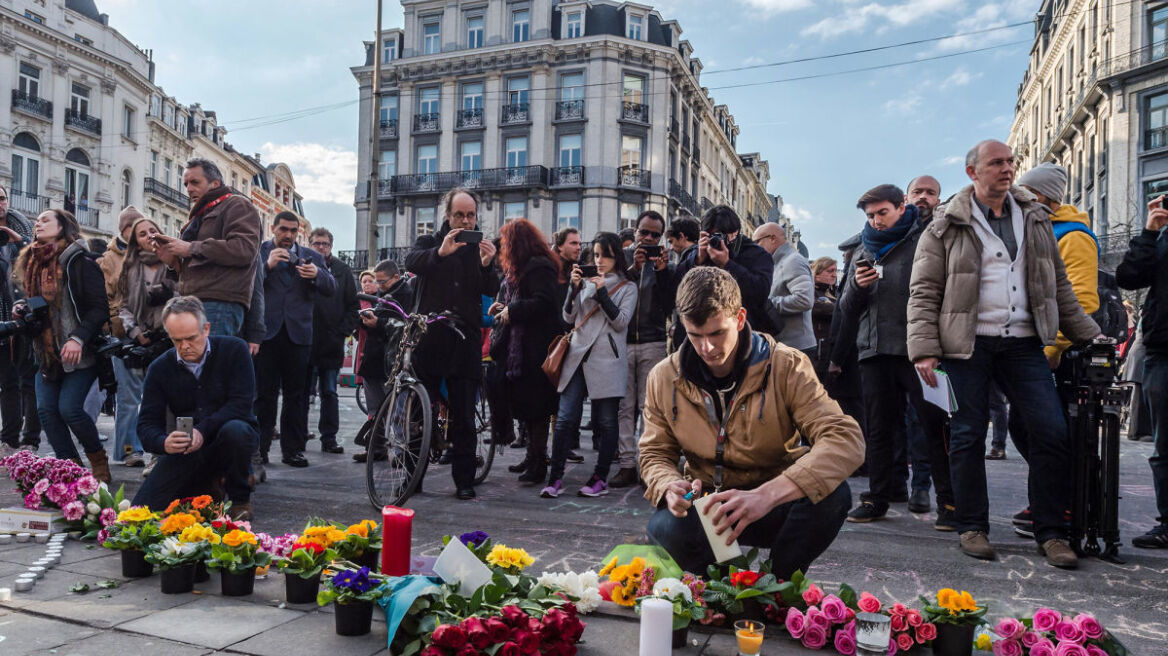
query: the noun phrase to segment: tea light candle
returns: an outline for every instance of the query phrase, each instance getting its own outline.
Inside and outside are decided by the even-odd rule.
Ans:
[[[42,558],[34,562],[34,565],[37,566],[43,567],[47,569],[51,568],[52,560],[48,558]]]
[[[857,613],[856,618],[856,633],[857,655],[862,656],[885,656],[888,652],[891,632],[890,617],[876,613]]]
[[[44,544],[48,543],[50,537],[48,533],[36,533],[35,536],[35,540],[37,543]]]
[[[28,542],[31,538],[31,533],[26,532],[16,533],[16,541],[20,543]]]
[[[643,601],[641,607],[641,613],[639,651],[640,656],[668,656],[672,649],[672,625],[673,607],[671,602],[663,599],[650,598]]]
[[[762,623],[749,620],[740,620],[735,622],[734,626],[738,649],[740,656],[752,656],[756,655],[760,652],[764,636],[763,631],[764,627]]]
[[[11,544],[15,538],[10,534],[0,534],[0,545],[4,545]]]
[[[28,573],[33,574],[38,579],[43,578],[46,571],[46,567],[40,566],[35,565],[28,568]]]
[[[5,587],[0,587],[0,602],[10,601],[12,596],[12,589]]]
[[[31,591],[35,586],[36,577],[35,576],[31,578],[24,577],[22,576],[17,578],[14,583],[14,589],[19,592],[24,592]]]

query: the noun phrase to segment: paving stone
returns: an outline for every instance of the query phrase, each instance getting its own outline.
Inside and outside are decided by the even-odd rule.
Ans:
[[[190,644],[222,649],[273,628],[302,617],[304,613],[291,610],[265,607],[260,605],[204,595],[189,604],[155,613],[120,625],[119,630],[135,632]]]
[[[132,580],[122,576],[121,558],[120,553],[100,550],[104,555],[100,557],[83,560],[74,560],[66,563],[64,553],[62,557],[62,562],[56,568],[73,573],[98,577],[105,579],[117,579],[123,581]]]
[[[18,613],[11,613],[0,617],[0,654],[7,656],[23,656],[34,652],[74,643],[97,633],[95,629],[74,624]]]
[[[161,611],[192,603],[201,597],[193,594],[162,594],[157,576],[120,583],[119,587],[111,589],[98,588],[96,584],[104,579],[84,576],[76,578],[76,582],[83,582],[90,585],[91,591],[83,595],[72,593],[50,599],[30,601],[22,607],[28,611],[83,623],[99,628],[108,628]]]
[[[29,656],[108,656],[115,654],[137,655],[142,654],[154,654],[168,656],[201,656],[211,652],[205,647],[188,645],[143,635],[109,631],[63,646],[29,653]]]
[[[595,614],[582,617],[586,627],[582,642],[578,644],[578,655],[583,656],[607,656],[617,654],[635,654],[639,652],[639,622],[616,618],[611,615],[600,615]],[[686,647],[673,650],[673,654],[699,655],[709,636],[690,632]],[[737,652],[726,652],[728,656]]]
[[[387,636],[384,624],[374,623],[370,635],[344,638],[335,634],[335,620],[333,615],[324,613],[307,613],[302,617],[230,646],[230,651],[261,656],[284,656],[296,654],[327,653],[331,656],[368,656],[386,651]]]

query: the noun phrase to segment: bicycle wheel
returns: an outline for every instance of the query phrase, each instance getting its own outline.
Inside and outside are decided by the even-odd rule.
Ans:
[[[476,445],[476,467],[474,484],[478,485],[485,480],[491,468],[495,455],[496,445],[491,438],[491,430],[489,409],[486,393],[486,383],[482,382],[479,387],[475,413]]]
[[[373,506],[379,509],[386,505],[403,505],[416,488],[425,473],[430,442],[431,422],[429,398],[424,388],[416,383],[397,388],[391,396],[385,399],[375,418],[370,437],[371,445],[367,448],[366,479],[369,498]]]
[[[368,415],[368,410],[365,391],[363,384],[357,384],[355,392],[355,398],[358,406],[363,414]]]

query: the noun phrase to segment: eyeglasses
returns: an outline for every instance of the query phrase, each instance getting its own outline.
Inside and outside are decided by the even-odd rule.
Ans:
[[[310,246],[317,247],[331,247],[331,242],[321,241],[314,241],[316,242],[311,242]]]
[[[451,214],[451,217],[460,220],[473,220],[476,216],[476,212],[463,213],[461,212],[456,212]]]
[[[389,284],[391,281],[388,279],[376,279],[373,281],[375,281],[377,285],[382,286]]]
[[[645,237],[660,238],[663,233],[646,229],[641,229],[638,231],[640,236]]]

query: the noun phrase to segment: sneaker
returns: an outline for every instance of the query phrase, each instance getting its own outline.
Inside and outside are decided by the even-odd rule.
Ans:
[[[1133,546],[1141,548],[1154,549],[1159,549],[1168,548],[1168,524],[1159,524],[1143,535],[1135,538],[1132,541]]]
[[[620,488],[631,487],[638,484],[639,480],[636,468],[632,467],[630,468],[621,468],[616,475],[611,478],[608,484],[610,488]]]
[[[595,475],[593,475],[587,484],[578,491],[578,496],[591,497],[598,497],[608,494],[608,485],[604,480]]]
[[[885,518],[887,510],[879,510],[874,502],[865,501],[847,514],[847,521],[857,523],[866,523]]]
[[[937,517],[934,524],[935,530],[945,532],[952,532],[957,530],[957,525],[955,515],[955,508],[951,506],[939,506],[937,512]]]
[[[123,463],[127,467],[144,467],[146,463],[142,453],[131,453],[126,456]]]
[[[1028,507],[1013,516],[1012,521],[1014,525],[1014,532],[1021,537],[1032,539],[1034,538],[1034,530],[1031,509]]]
[[[541,490],[540,495],[543,498],[557,498],[563,490],[563,484],[562,479],[557,479],[552,483],[545,487]]]
[[[1007,456],[1005,450],[994,447],[991,447],[990,451],[985,455],[985,460],[1005,460]]]
[[[960,547],[963,553],[972,557],[985,560],[996,560],[996,553],[988,540],[988,536],[985,531],[975,530],[973,531],[967,531],[960,534]]]
[[[1078,565],[1078,558],[1065,539],[1050,539],[1039,545],[1038,550],[1039,554],[1045,556],[1047,562],[1053,566],[1064,569],[1076,569]]]
[[[152,455],[149,462],[145,466],[142,472],[142,478],[147,478],[154,469],[158,461],[158,456]]]

